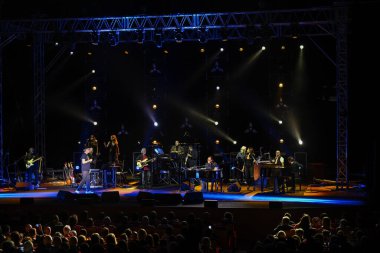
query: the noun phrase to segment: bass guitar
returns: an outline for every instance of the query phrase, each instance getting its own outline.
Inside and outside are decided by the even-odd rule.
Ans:
[[[153,161],[157,159],[155,158],[151,158],[153,159],[149,159],[139,160],[137,161],[136,164],[139,170],[140,170],[144,167],[148,165],[148,163]]]
[[[39,157],[39,158],[27,160],[25,163],[26,163],[25,165],[27,169],[33,166],[35,162],[41,160],[42,158],[43,157]]]

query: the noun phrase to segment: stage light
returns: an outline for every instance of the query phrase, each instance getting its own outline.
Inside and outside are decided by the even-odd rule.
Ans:
[[[93,123],[94,126],[97,126],[98,124],[95,120]]]
[[[215,104],[215,108],[218,109],[220,108],[220,104]]]
[[[206,43],[207,43],[207,31],[205,27],[201,27],[203,28],[198,29],[198,39],[199,43],[203,44]]]
[[[126,50],[124,50],[124,54],[127,55],[130,53]]]
[[[81,141],[80,141],[77,142],[79,146],[81,143]]]
[[[90,57],[92,54],[92,52],[90,51],[87,53]]]
[[[152,107],[155,111],[158,107],[156,104],[153,104]]]
[[[155,121],[154,124],[155,127],[159,127],[157,126],[159,125],[157,121]]]
[[[55,42],[55,46],[59,46],[59,42]]]
[[[303,50],[304,49],[304,45],[300,45],[300,49]]]
[[[157,140],[153,140],[152,143],[154,145],[158,145],[158,141]]]
[[[205,51],[204,47],[203,49],[202,47],[200,50],[201,53],[204,53]]]
[[[279,141],[282,145],[284,143],[284,139],[280,139]]]
[[[242,48],[241,46],[239,49],[239,52],[243,52],[244,50],[243,46]]]
[[[267,49],[266,48],[265,46],[261,46],[263,47],[261,48],[263,51]]]
[[[283,83],[279,83],[278,86],[279,88],[283,88],[284,84],[283,86]]]
[[[233,144],[236,145],[237,143],[237,141],[233,141]]]
[[[178,43],[182,43],[183,39],[183,31],[182,33],[181,29],[177,29],[174,37],[176,42]]]
[[[91,72],[92,72],[93,74],[97,72],[95,70],[94,68]]]
[[[95,86],[92,86],[92,90],[95,91],[97,90],[97,86],[93,85]]]
[[[227,28],[222,28],[221,31],[221,35],[223,43],[224,42],[228,41],[228,32]]]
[[[220,86],[216,86],[216,90],[220,90]]]
[[[214,122],[215,126],[216,126],[220,123],[217,121]]]
[[[216,146],[217,145],[221,144],[220,143],[220,142],[217,138],[215,141]]]
[[[166,48],[163,52],[166,54],[170,53],[169,52]]]
[[[223,52],[224,50],[223,46],[222,48],[221,46],[220,51]]]
[[[143,30],[139,30],[137,33],[137,43],[139,44],[143,44],[144,40],[144,38],[145,34]]]
[[[298,143],[299,145],[303,145],[303,141],[300,139],[299,138]]]
[[[284,121],[280,120],[277,122],[281,125],[284,123],[282,122]]]
[[[283,44],[281,47],[281,50],[285,50],[286,48]]]
[[[70,55],[73,55],[74,53],[74,51],[70,51]]]

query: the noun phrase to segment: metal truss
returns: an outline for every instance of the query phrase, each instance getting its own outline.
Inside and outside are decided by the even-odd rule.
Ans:
[[[36,153],[44,157],[41,170],[45,169],[46,146],[45,125],[46,121],[45,104],[46,87],[45,82],[45,43],[43,34],[35,34],[33,40],[34,38],[33,49],[33,59],[34,77],[33,81],[34,85],[34,122],[35,144]]]
[[[10,38],[22,35],[34,35],[35,40],[34,47],[34,110],[35,116],[36,146],[37,150],[41,155],[45,155],[45,82],[44,43],[60,39],[72,43],[98,43],[107,38],[111,46],[121,43],[152,41],[156,43],[163,41],[197,41],[204,44],[209,40],[248,40],[301,36],[313,37],[318,36],[330,36],[336,39],[337,95],[337,185],[348,184],[347,167],[347,114],[348,108],[347,85],[347,12],[346,7],[337,7],[249,12],[186,14],[151,16],[140,16],[93,18],[44,19],[28,20],[18,20],[0,21],[0,35]]]
[[[347,54],[347,10],[345,6],[343,6],[336,9],[336,82],[337,112],[337,125],[336,142],[337,146],[336,150],[337,154],[337,179],[336,177],[337,188],[346,186],[347,188],[348,186],[347,149],[348,141],[348,77]]]
[[[175,35],[180,31],[183,35],[183,41],[190,41],[199,40],[202,33],[206,33],[207,39],[211,40],[215,40],[223,38],[232,39],[246,39],[252,37],[258,37],[267,36],[271,37],[288,36],[292,36],[295,32],[301,35],[313,36],[328,35],[333,35],[334,19],[334,10],[331,8],[315,8],[313,9],[288,10],[249,12],[214,13],[198,14],[186,14],[151,16],[112,17],[102,18],[79,18],[57,19],[25,20],[3,21],[0,24],[0,30],[4,33],[41,33],[55,35],[59,34],[68,36],[76,42],[86,42],[93,39],[93,36],[77,36],[84,33],[99,36],[103,34],[114,32],[121,37],[120,42],[136,41],[137,37],[136,32],[143,32],[146,40],[153,40],[153,36],[158,32],[163,34],[169,40],[175,40]]]

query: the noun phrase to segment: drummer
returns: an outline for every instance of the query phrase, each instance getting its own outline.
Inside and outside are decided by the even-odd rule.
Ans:
[[[182,162],[184,154],[184,149],[180,144],[179,140],[176,140],[174,145],[171,147],[170,152],[171,157],[176,164],[176,167],[182,167]]]
[[[208,184],[209,178],[211,181],[211,191],[213,191],[214,184],[216,183],[219,178],[220,177],[220,173],[219,169],[218,164],[214,161],[212,156],[208,156],[210,157],[207,157],[207,162],[204,169],[208,172],[204,173],[203,172],[202,183],[202,192],[204,192],[208,190]],[[218,190],[218,185],[216,184],[216,190]]]

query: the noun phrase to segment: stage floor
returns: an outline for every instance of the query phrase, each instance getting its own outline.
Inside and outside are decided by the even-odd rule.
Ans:
[[[351,188],[337,191],[335,186],[300,185],[294,193],[290,192],[279,194],[275,194],[269,189],[265,189],[262,193],[259,186],[254,190],[247,190],[247,186],[242,186],[240,192],[227,192],[228,185],[223,185],[223,192],[203,192],[203,196],[205,200],[218,200],[218,208],[268,208],[271,202],[281,202],[283,208],[294,208],[318,206],[324,205],[353,206],[364,206],[366,203],[366,193],[361,189]],[[38,189],[32,190],[21,190],[14,187],[8,187],[0,188],[0,204],[17,204],[21,202],[21,199],[32,198],[35,204],[42,203],[46,204],[57,200],[57,196],[59,191],[69,192],[75,194],[75,187],[67,185],[62,181],[51,181],[53,182],[43,183]],[[154,194],[179,194],[183,197],[189,191],[181,191],[178,185],[167,185],[155,186],[150,189],[139,189],[137,182],[130,182],[129,184],[123,185],[113,188],[92,187],[92,191],[100,197],[105,192],[109,192],[118,191],[120,198],[119,203],[130,205],[139,205],[137,198],[139,192],[148,192]],[[180,204],[175,207],[203,207],[203,204],[185,205]],[[200,186],[195,186],[195,192],[200,191]],[[81,193],[85,193],[83,189]]]

